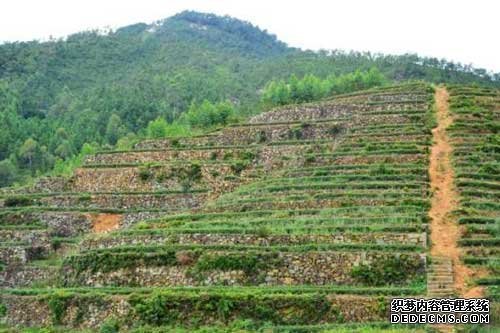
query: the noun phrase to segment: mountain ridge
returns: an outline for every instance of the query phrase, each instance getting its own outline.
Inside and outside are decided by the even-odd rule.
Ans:
[[[491,76],[484,70],[475,69],[434,58],[421,58],[415,55],[392,56],[358,52],[328,51],[306,51],[289,47],[274,36],[250,23],[233,18],[189,11],[186,11],[152,24],[139,23],[120,28],[105,35],[93,30],[70,35],[65,40],[42,41],[0,44],[0,161],[8,161],[22,174],[44,173],[50,170],[57,159],[67,160],[79,152],[85,143],[103,146],[115,144],[118,138],[144,136],[147,125],[159,117],[171,123],[188,110],[193,103],[231,101],[238,117],[245,118],[265,110],[260,101],[263,88],[272,80],[288,79],[293,73],[299,78],[311,74],[320,78],[376,68],[390,80],[399,81],[414,79],[432,82],[473,83],[485,86],[499,86],[498,74]],[[43,159],[34,164],[22,158],[23,146],[34,148]],[[117,135],[107,135],[110,129],[115,131]]]

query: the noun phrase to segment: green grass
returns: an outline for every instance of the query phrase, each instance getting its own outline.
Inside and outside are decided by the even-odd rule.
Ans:
[[[475,283],[488,286],[487,294],[494,289],[491,299],[498,299],[495,289],[498,282],[498,270],[500,259],[499,245],[500,245],[498,222],[500,214],[500,207],[498,203],[500,196],[500,179],[499,175],[500,151],[497,133],[500,127],[498,119],[498,108],[500,104],[500,99],[491,99],[490,97],[499,95],[499,90],[482,89],[475,87],[451,87],[451,110],[454,114],[454,123],[449,129],[450,135],[454,140],[454,155],[453,164],[457,174],[456,185],[461,197],[460,206],[456,213],[459,223],[465,225],[465,232],[458,244],[464,248],[464,254],[462,259],[466,264],[474,266],[478,265],[486,268],[490,275],[477,279]]]

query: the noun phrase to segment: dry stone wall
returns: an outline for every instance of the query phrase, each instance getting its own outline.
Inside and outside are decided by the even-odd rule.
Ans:
[[[215,148],[195,150],[190,151],[186,150],[170,150],[148,151],[143,151],[108,153],[97,154],[87,160],[88,164],[111,164],[134,163],[162,162],[167,161],[175,155],[179,158],[191,160],[224,160],[225,156],[237,159],[248,153],[254,154],[261,164],[266,165],[273,159],[280,159],[284,156],[289,157],[307,152],[332,151],[336,146],[335,142],[324,144],[297,144],[275,145],[258,145],[239,148]]]
[[[0,287],[10,288],[29,287],[35,285],[46,284],[50,284],[54,285],[58,272],[56,268],[50,267],[42,267],[23,265],[10,265],[0,272]]]
[[[258,308],[260,304],[272,304],[271,308],[276,312],[277,323],[284,324],[292,324],[298,322],[326,323],[341,322],[382,321],[386,319],[388,309],[380,306],[391,301],[386,298],[358,296],[348,296],[329,294],[325,294],[320,297],[325,299],[327,309],[323,309],[321,315],[317,314],[314,318],[307,318],[308,313],[304,313],[304,304],[299,301],[284,297],[274,299],[270,296],[250,297],[243,301],[236,298],[231,302],[238,306],[232,308],[226,318],[220,318],[217,311],[203,311],[204,306],[195,307],[195,298],[179,297],[170,307],[178,314],[176,323],[190,325],[194,315],[203,320],[197,324],[214,324],[224,319],[230,321],[238,318],[242,310],[249,310],[248,318],[258,320],[258,317],[252,317],[249,313],[260,313],[251,309]],[[48,304],[50,296],[3,296],[2,301],[7,310],[6,323],[10,325],[17,325],[42,327],[56,324],[63,325],[63,327],[98,328],[106,319],[113,318],[120,320],[127,327],[141,322],[141,316],[134,308],[132,296],[104,295],[97,296],[81,294],[79,295],[68,295],[64,300],[64,311],[56,318]],[[206,301],[210,301],[209,295]]]
[[[353,115],[363,114],[363,112],[392,111],[420,110],[425,109],[427,102],[418,100],[411,103],[401,103],[397,102],[392,104],[388,103],[374,104],[367,103],[355,104],[349,104],[349,100],[333,100],[328,102],[289,106],[269,111],[254,117],[248,122],[253,123],[262,123],[292,121],[305,121],[327,119],[340,119],[345,118],[349,119]]]
[[[206,193],[188,193],[170,194],[171,193],[163,194],[159,193],[145,194],[94,194],[76,195],[60,194],[48,196],[44,196],[36,199],[36,204],[48,207],[67,208],[75,207],[91,209],[103,209],[107,208],[118,209],[135,209],[139,208],[146,209],[165,209],[174,210],[199,207],[206,197]]]
[[[356,280],[351,273],[353,268],[361,264],[369,264],[378,259],[393,257],[394,253],[374,252],[312,251],[308,252],[278,252],[273,260],[274,264],[269,268],[254,269],[250,272],[239,270],[212,270],[197,274],[192,273],[196,263],[196,257],[185,265],[157,266],[144,266],[140,264],[111,271],[98,271],[91,269],[75,271],[75,268],[68,264],[64,266],[62,274],[66,286],[82,285],[87,286],[187,286],[220,285],[300,285],[355,284]],[[407,254],[416,264],[417,269],[413,272],[406,272],[411,277],[423,272],[425,268],[425,256],[414,253]],[[204,256],[220,256],[243,255],[240,253],[214,251],[203,251]],[[183,252],[183,256],[190,256],[189,252]]]
[[[62,237],[72,237],[88,233],[92,227],[92,222],[88,215],[78,212],[43,212],[33,213],[41,222],[47,226],[51,235]]]
[[[189,185],[189,189],[194,190],[222,188],[226,187],[230,182],[226,176],[235,174],[229,163],[208,163],[206,164],[200,164],[200,170],[199,179],[193,180],[188,179],[186,175],[190,166],[189,164],[179,165],[172,164],[152,166],[138,167],[100,168],[81,168],[76,171],[73,179],[72,190],[76,192],[117,192],[121,191],[128,192],[177,191],[185,190],[185,186]],[[141,178],[141,172],[148,172],[148,177]]]
[[[49,236],[46,230],[15,230],[9,229],[7,230],[0,230],[0,239],[5,239],[15,243],[27,243],[32,245],[39,244],[46,244],[49,240]]]
[[[48,245],[22,246],[23,245],[7,245],[0,248],[0,262],[8,265],[15,264],[23,264],[31,260],[44,257],[50,252],[50,246]]]
[[[187,137],[171,139],[160,139],[144,140],[138,143],[134,147],[134,149],[141,150],[146,149],[161,149],[176,148],[186,146],[207,146],[214,145],[219,137],[219,132],[214,134],[205,135],[201,136]]]
[[[261,236],[254,234],[222,234],[200,233],[191,233],[163,235],[147,235],[135,234],[126,236],[108,235],[94,237],[85,239],[80,245],[80,250],[103,249],[116,247],[141,245],[148,246],[170,244],[191,245],[189,244],[208,245],[238,245],[238,244],[263,246],[282,245],[323,244],[353,243],[394,244],[399,244],[412,245],[426,247],[426,233],[391,233],[387,232],[379,233],[357,233],[340,232],[331,234],[301,235],[273,235]]]
[[[246,147],[216,148],[206,147],[201,149],[175,149],[157,150],[135,151],[100,153],[87,157],[85,163],[90,165],[99,164],[123,164],[138,163],[140,164],[156,162],[162,162],[174,160],[191,160],[196,161],[219,160],[223,160],[225,156],[230,156],[237,159],[239,155],[252,147]]]
[[[257,124],[249,126],[248,125],[232,126],[224,129],[217,135],[213,135],[204,140],[182,143],[179,142],[178,145],[239,145],[243,145],[261,143],[273,143],[291,140],[323,140],[336,138],[343,130],[343,122],[339,121],[335,122],[313,122],[309,123],[305,122],[299,123],[268,125]],[[143,142],[137,146],[141,149],[164,149],[173,147],[170,140],[150,141]]]

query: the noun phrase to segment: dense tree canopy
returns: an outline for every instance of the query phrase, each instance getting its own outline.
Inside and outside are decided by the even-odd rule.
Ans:
[[[311,74],[306,75],[300,80],[293,74],[287,82],[283,80],[270,82],[263,91],[262,98],[263,104],[271,106],[282,105],[315,101],[330,95],[343,93],[360,90],[382,85],[388,81],[378,69],[374,67],[367,71],[362,72],[358,70],[352,73],[340,75],[330,75],[323,79]]]
[[[489,86],[499,86],[500,74],[490,75],[483,70],[432,58],[421,58],[414,55],[390,56],[355,52],[327,51],[313,52],[289,48],[274,36],[248,23],[231,18],[193,12],[184,12],[168,19],[150,24],[134,24],[106,34],[96,31],[81,32],[60,40],[0,44],[0,171],[15,177],[5,177],[4,185],[22,177],[46,172],[52,169],[61,170],[63,163],[75,164],[85,147],[130,146],[139,136],[184,135],[200,128],[223,124],[237,117],[244,117],[262,111],[262,101],[272,105],[313,100],[329,94],[340,93],[378,84],[383,75],[388,80],[422,79],[435,82],[476,83]]]

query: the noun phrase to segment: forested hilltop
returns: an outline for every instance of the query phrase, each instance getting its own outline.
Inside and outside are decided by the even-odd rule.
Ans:
[[[139,138],[194,133],[255,114],[274,105],[305,102],[335,94],[383,84],[389,82],[415,79],[437,82],[477,84],[483,86],[500,86],[500,75],[434,58],[421,58],[414,55],[393,56],[354,52],[330,51],[311,52],[289,47],[274,36],[248,23],[232,18],[194,12],[185,12],[152,24],[138,23],[107,33],[96,31],[81,32],[60,40],[0,44],[0,187],[23,181],[35,175],[50,172],[64,172],[79,161],[84,154],[110,146],[126,149]]]

